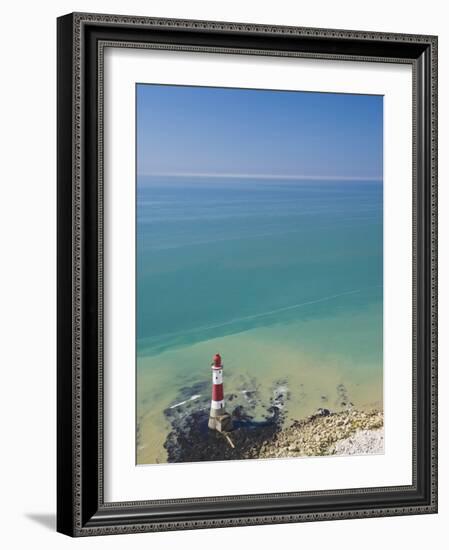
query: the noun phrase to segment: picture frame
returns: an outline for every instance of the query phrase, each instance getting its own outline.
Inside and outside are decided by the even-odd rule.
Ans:
[[[437,513],[437,36],[432,36],[279,26],[82,13],[74,13],[58,18],[57,100],[58,120],[57,210],[58,252],[57,422],[57,531],[72,536],[82,536],[235,526],[432,513]],[[113,46],[140,49],[151,46],[168,51],[197,51],[217,53],[224,56],[284,57],[408,65],[412,70],[412,118],[413,138],[411,166],[413,252],[411,269],[412,273],[412,340],[410,344],[412,363],[412,484],[403,485],[283,492],[265,492],[262,484],[260,493],[219,496],[212,493],[201,497],[186,497],[180,486],[178,498],[155,499],[149,487],[147,499],[106,502],[104,496],[104,423],[105,372],[104,355],[104,281],[108,274],[104,272],[104,113],[103,109],[104,75],[104,48]]]

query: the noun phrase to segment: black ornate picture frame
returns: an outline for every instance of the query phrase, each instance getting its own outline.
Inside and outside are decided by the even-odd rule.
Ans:
[[[80,536],[219,527],[429,513],[437,513],[437,38],[433,36],[322,29],[75,13],[58,18],[58,205],[58,402],[57,531],[72,536]],[[265,493],[224,497],[184,498],[154,501],[150,492],[146,501],[105,503],[103,489],[103,276],[103,207],[103,110],[103,54],[105,44],[121,47],[143,47],[261,56],[291,56],[311,58],[410,64],[413,71],[413,252],[413,395],[413,480],[412,485],[307,492]]]

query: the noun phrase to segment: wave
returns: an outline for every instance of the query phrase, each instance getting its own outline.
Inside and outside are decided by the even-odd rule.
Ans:
[[[228,329],[233,326],[251,321],[263,319],[276,315],[302,308],[311,305],[333,300],[342,297],[360,293],[367,289],[359,288],[331,295],[323,296],[323,297],[259,313],[235,318],[219,323],[211,324],[171,333],[166,333],[160,336],[147,345],[141,343],[139,346],[144,355],[162,352],[168,348],[185,344],[182,340],[186,336],[196,334],[202,334],[209,331],[214,331],[218,329]],[[220,334],[213,337],[221,336]]]
[[[201,397],[200,393],[195,395],[192,395],[190,398],[180,402],[174,404],[169,407],[171,409],[173,409],[183,405],[190,401],[193,401]]]

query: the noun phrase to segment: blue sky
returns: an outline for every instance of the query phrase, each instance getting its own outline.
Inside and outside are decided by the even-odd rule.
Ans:
[[[137,171],[139,175],[221,175],[241,177],[261,174],[289,178],[320,178],[381,179],[383,169],[383,98],[378,96],[307,92],[296,92],[137,84]]]

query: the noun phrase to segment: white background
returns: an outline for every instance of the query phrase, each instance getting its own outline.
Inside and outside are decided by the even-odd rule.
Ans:
[[[182,496],[198,497],[210,494],[209,479],[214,479],[214,495],[229,495],[411,484],[411,411],[412,271],[412,190],[411,186],[412,124],[412,71],[410,65],[246,56],[165,51],[107,48],[104,61],[105,181],[105,331],[104,336],[105,392],[105,501],[131,501],[148,499],[150,486],[152,499],[178,498]],[[187,472],[185,464],[135,466],[135,188],[122,183],[135,181],[135,82],[159,82],[196,85],[235,86],[258,88],[294,89],[377,94],[383,96],[384,128],[384,368],[385,454],[370,456],[248,461],[226,461],[219,465],[220,476],[216,476],[217,462],[190,464]]]
[[[91,548],[164,548],[176,545],[186,548],[243,548],[249,545],[265,549],[282,544],[318,549],[392,548],[416,549],[433,545],[442,549],[449,518],[449,444],[446,436],[449,410],[442,397],[449,391],[448,305],[448,289],[442,282],[449,279],[449,250],[445,236],[449,233],[447,210],[449,206],[447,150],[449,146],[447,102],[442,99],[449,96],[449,32],[446,27],[446,15],[443,1],[425,4],[421,1],[396,2],[381,0],[372,5],[349,0],[313,2],[228,0],[221,2],[199,1],[109,1],[61,2],[18,2],[3,7],[1,42],[2,70],[0,127],[2,138],[0,229],[2,259],[0,294],[2,391],[0,396],[1,436],[0,498],[2,530],[0,540],[6,548],[32,547],[59,548],[76,547]],[[56,36],[55,17],[74,10],[207,19],[436,34],[440,34],[440,282],[440,427],[440,515],[341,521],[334,522],[151,534],[72,540],[54,532],[55,492],[55,408],[55,334],[56,330],[55,303],[55,210]]]

